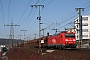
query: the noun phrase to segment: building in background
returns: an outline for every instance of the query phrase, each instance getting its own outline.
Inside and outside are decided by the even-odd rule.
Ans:
[[[90,16],[82,16],[82,41],[85,41],[86,40],[90,42]],[[76,18],[75,21],[75,30],[76,36],[76,40],[79,41],[79,18]]]

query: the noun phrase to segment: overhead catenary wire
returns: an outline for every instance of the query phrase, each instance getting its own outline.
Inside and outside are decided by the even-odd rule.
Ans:
[[[10,16],[10,10],[11,4],[11,0],[9,0],[8,5],[8,22],[9,24]]]
[[[21,24],[24,22],[25,22],[26,19],[30,19],[28,18],[30,17],[33,10],[33,8],[32,8],[29,14]],[[25,23],[28,25],[26,26],[25,24],[26,28],[27,28],[32,20],[33,17],[36,11],[36,9],[33,15],[29,21],[29,23]],[[41,0],[37,0],[35,4],[36,4]],[[30,7],[30,4],[29,5]]]
[[[3,6],[3,2],[1,5],[1,9],[2,13],[3,22],[5,25],[4,15]]]
[[[0,5],[2,2],[2,0],[0,0]]]
[[[50,0],[41,11],[40,13],[42,13],[43,9],[44,9],[54,0]],[[45,1],[46,0],[43,0],[41,4],[43,4]],[[43,20],[45,20],[46,22],[46,20],[43,16]],[[49,23],[51,23],[50,21]]]
[[[66,21],[68,21],[73,18],[77,16],[76,13],[77,12],[74,12],[70,14],[67,16],[67,19],[65,19],[58,23],[61,24],[66,23]],[[49,1],[51,2],[53,0]],[[48,5],[47,3],[46,7]],[[65,18],[66,18],[66,17],[65,16]],[[71,18],[68,18],[69,17]]]
[[[30,12],[27,16],[20,24],[21,26],[24,22],[25,24],[25,22],[29,17],[31,14],[33,9],[32,8]]]
[[[50,0],[47,4],[47,6],[46,4],[44,8],[48,6],[53,0]]]
[[[43,0],[41,3],[41,4],[44,3],[45,0]]]
[[[24,14],[22,14],[20,19],[17,23],[17,24],[21,23],[20,24],[20,27],[22,23],[26,23],[25,22],[28,17],[29,17],[31,13],[29,13],[29,14],[25,19],[25,20],[24,20],[20,23],[20,21],[21,21],[27,10],[32,1],[33,0],[30,0],[25,9],[23,13]],[[16,34],[17,34],[20,28],[18,29]]]
[[[83,6],[85,10],[83,11],[85,12],[89,10],[90,9],[90,5],[86,6],[86,5],[90,3],[90,1],[87,2],[87,3],[82,6],[82,8]],[[87,7],[84,7],[85,6]]]
[[[3,8],[3,3],[1,3],[1,8],[2,14],[3,26],[5,23],[4,13]],[[7,34],[6,29],[5,27],[5,32],[7,36]]]
[[[28,30],[31,28],[32,28],[33,25],[35,24],[36,20],[32,23],[32,25],[29,27],[29,23],[28,26],[26,28],[28,28]],[[33,13],[33,15],[32,14],[31,21],[33,18],[37,9],[35,9],[34,13]],[[28,27],[29,27],[29,28]]]
[[[89,10],[90,10],[90,5],[86,6],[86,5],[90,3],[90,1],[87,2],[87,3],[82,6],[82,8],[83,6],[85,10],[83,11],[85,12]],[[84,7],[85,6],[87,7]]]
[[[27,21],[26,23],[23,28],[24,30],[26,26],[26,24],[29,24],[27,22],[29,21],[26,20],[30,18],[29,17],[31,14],[33,9],[31,9],[30,13],[28,15],[20,24],[21,25],[26,22],[24,21]],[[18,29],[16,34],[17,34],[20,28]],[[30,19],[30,21],[31,21],[31,20]]]
[[[72,17],[74,18],[75,17],[75,15],[74,15],[76,13],[74,12],[71,14],[71,16],[69,15],[69,18],[66,19],[64,19],[64,21],[68,21],[73,18]],[[34,26],[34,24],[31,25],[30,28],[28,28],[29,25],[26,26],[26,28],[30,29],[32,26]],[[33,19],[30,19],[30,21]],[[63,24],[64,22],[61,23]],[[72,16],[73,14],[74,16]],[[76,15],[76,16],[78,16]],[[35,21],[36,22],[36,20]],[[43,9],[42,9],[43,10]],[[29,23],[28,24],[29,24]]]
[[[50,4],[53,0],[50,0],[44,7],[44,9]],[[44,10],[42,9],[40,13]],[[45,0],[41,3],[42,4]]]
[[[50,0],[40,12],[41,14],[43,10],[43,9],[49,5],[52,1],[53,0]],[[44,0],[39,4],[43,4],[45,1],[46,0]],[[43,16],[43,20],[46,21],[46,20]],[[49,23],[51,23],[50,21]],[[48,22],[48,21],[47,20],[47,22]]]
[[[34,4],[36,5],[40,0],[36,0],[38,1]]]
[[[32,0],[30,0],[25,9],[20,19],[17,24],[21,21],[27,10]]]
[[[66,23],[67,21],[77,16],[75,13],[74,15],[67,19],[61,22],[60,24]]]
[[[83,7],[90,3],[90,1],[87,2],[83,5],[81,6]]]
[[[35,22],[37,21],[35,19],[31,26],[28,28],[28,30],[34,26]],[[35,9],[35,12],[33,14],[32,18],[31,18],[31,21],[33,18],[36,11],[36,9]],[[29,26],[29,25],[28,26]]]
[[[29,14],[20,24],[21,26],[24,22],[25,23],[25,21],[28,21],[29,17],[30,17],[33,10],[33,8],[32,8]],[[26,22],[25,26],[24,24],[25,28],[24,26],[23,29],[27,29],[27,28],[32,20],[33,17],[36,11],[36,9],[33,15],[29,21],[29,23]],[[35,3],[36,5],[39,1],[39,0]],[[33,25],[35,22],[31,25],[33,26]],[[29,4],[28,4],[29,6],[31,5]],[[27,24],[28,25],[26,25],[26,24]],[[19,30],[19,29],[18,28],[18,30]]]
[[[29,14],[25,19],[25,20],[22,20],[24,21],[20,23],[20,25],[24,22],[25,23],[26,19],[31,15],[32,11],[32,8]],[[26,9],[30,6],[30,3],[29,3]],[[39,0],[35,3],[36,5],[39,1]],[[26,10],[25,10],[23,15],[22,16],[25,14]],[[31,2],[33,0],[29,1]],[[31,20],[30,19],[30,21],[31,21]]]
[[[85,12],[90,10],[90,8],[89,8],[85,10]]]
[[[61,28],[67,28],[65,27],[69,25],[69,23],[68,23],[64,25],[58,28],[58,29]]]
[[[68,23],[67,21],[71,20],[71,19],[76,17],[77,15],[75,13],[74,15],[60,23],[60,27],[59,25],[58,29],[61,29],[62,27],[66,27]],[[74,21],[74,20],[73,19],[73,21]],[[66,23],[67,23],[67,24],[66,25]],[[65,24],[65,25],[64,26],[64,24]]]
[[[89,10],[90,10],[90,5],[88,5],[87,7],[86,5],[84,12],[85,12]]]
[[[63,22],[63,19],[60,23],[62,24],[71,19],[77,16],[75,13],[75,12],[72,13],[67,16],[71,18],[69,18],[64,20]],[[50,0],[50,1],[45,7],[49,6],[47,5],[50,4],[52,0]],[[42,12],[42,11],[41,10],[41,12]]]
[[[35,26],[32,24],[32,25],[30,25],[31,24],[32,19],[30,18],[31,15],[30,16],[27,14],[28,16],[27,16],[24,18],[24,16],[26,12],[22,14],[24,14],[23,17],[21,18],[21,21],[19,21],[18,23],[22,23],[23,20],[22,19],[24,18],[24,20],[27,20],[23,22],[26,24],[24,25],[25,27],[24,28],[29,29],[28,27]],[[71,18],[72,16],[75,16],[71,14],[71,16],[69,16],[66,19],[63,19],[63,21],[60,22],[63,25],[63,23],[66,23],[66,22],[63,22],[63,21],[68,21],[74,18],[75,17]],[[86,9],[85,9],[85,12],[90,10],[89,8],[89,5],[88,5],[90,2],[88,2],[84,5],[83,6],[87,6],[85,7]],[[48,3],[46,4],[46,8],[53,0],[47,1],[50,2],[50,3]],[[42,0],[41,4],[43,4],[46,0]],[[9,6],[11,4],[11,2],[10,3],[8,3]],[[40,0],[37,0],[37,2],[39,2]],[[11,0],[8,0],[8,1],[11,1]],[[8,14],[9,15],[11,12],[10,13],[8,12],[9,14]],[[10,17],[7,18],[10,19]],[[2,0],[0,0],[1,2]],[[71,19],[69,19],[70,17]],[[45,18],[44,20],[46,20]],[[28,1],[31,1],[31,0]],[[27,11],[26,9],[25,10]],[[18,0],[17,0],[18,1]],[[50,1],[51,1],[51,2]],[[1,3],[0,3],[1,4]],[[38,3],[37,3],[38,4]],[[30,6],[30,5],[29,5]],[[88,6],[87,5],[88,5]],[[10,7],[9,7],[10,8]],[[45,7],[44,7],[45,8]],[[42,9],[43,10],[43,9]],[[9,10],[8,10],[9,11]],[[31,11],[31,10],[30,10]],[[76,15],[77,16],[77,15]],[[29,16],[29,17],[28,16]],[[33,16],[34,17],[34,16]],[[5,18],[4,18],[5,19]],[[30,18],[30,19],[29,18]],[[33,20],[34,21],[34,20]],[[72,20],[73,21],[73,20]],[[29,22],[28,21],[29,21]],[[27,22],[28,22],[28,23]],[[22,25],[22,24],[21,25]]]
[[[41,0],[36,0],[38,1],[34,4],[36,4]],[[52,1],[53,0],[50,0],[50,1],[46,6]],[[20,25],[24,22],[25,22],[26,19],[20,24]],[[31,17],[30,22],[31,22],[32,18]],[[44,2],[46,0],[42,1]],[[29,26],[28,24],[27,26]],[[29,23],[29,24],[30,24],[30,23]]]
[[[26,24],[25,22],[25,27],[24,28],[28,26],[32,20],[32,19],[29,20],[29,17],[30,17],[33,10],[33,8],[32,8],[29,14],[25,19],[23,22],[26,20],[27,20]],[[29,21],[28,23],[28,19]],[[21,22],[21,24],[22,24],[22,23]]]
[[[10,22],[10,18],[12,17],[11,13],[12,11],[11,8],[12,10],[11,6],[13,6],[12,1],[13,0],[8,0],[8,23],[12,23]],[[16,3],[15,4],[17,5],[18,0],[16,0]],[[16,29],[16,28],[15,27],[15,29]],[[16,33],[15,32],[15,34],[16,34]]]
[[[86,6],[85,8],[86,10],[89,6],[90,8],[90,5]]]
[[[64,28],[64,25],[63,24],[65,24],[71,21],[68,21],[72,19],[73,19],[71,22],[75,20],[73,18],[76,18],[77,17],[77,13],[75,12],[73,12],[71,13],[65,17],[64,17],[61,19],[62,21],[58,23],[57,22],[58,29],[63,25]]]
[[[67,19],[63,18],[65,19],[58,23],[61,25],[65,23],[67,22],[65,21],[68,21],[73,18],[77,16],[76,12],[74,12],[67,17],[71,17]],[[83,7],[90,3],[90,1],[89,1],[85,3],[82,7]],[[86,8],[90,7],[90,5],[84,8],[87,9],[84,11],[88,11],[90,8],[88,9]],[[64,27],[64,26],[63,25],[63,27]]]
[[[83,11],[85,12],[89,10],[90,10],[90,5],[87,6],[85,5],[89,4],[90,2],[89,0],[88,2],[87,2],[82,6],[85,10]],[[85,7],[84,6],[85,6],[87,7]]]
[[[86,5],[90,3],[90,1],[87,2],[83,5],[81,6],[84,7],[85,5],[86,7],[84,8],[87,9],[89,7],[90,7],[90,4],[89,6],[87,6]],[[72,14],[71,12],[71,15],[76,13],[77,12],[73,12]],[[70,14],[69,13],[69,15],[70,15]]]

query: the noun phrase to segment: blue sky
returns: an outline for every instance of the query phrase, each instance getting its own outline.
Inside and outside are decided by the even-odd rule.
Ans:
[[[26,34],[25,32],[27,38],[28,36],[30,39],[34,38],[34,34],[38,34],[36,35],[40,34],[38,33],[39,29],[39,21],[36,19],[38,15],[38,7],[37,10],[34,6],[33,9],[30,5],[40,4],[44,5],[44,8],[40,7],[41,14],[40,14],[42,18],[41,18],[42,20],[40,21],[44,24],[41,25],[41,28],[46,28],[47,26],[47,29],[45,31],[45,36],[47,32],[50,32],[50,34],[54,34],[55,32],[54,30],[50,30],[54,28],[56,29],[57,27],[58,31],[62,31],[65,29],[63,28],[68,28],[73,27],[69,24],[67,24],[74,21],[74,20],[78,15],[75,9],[76,8],[85,8],[85,9],[82,13],[82,15],[90,15],[90,0],[0,0],[0,38],[8,38],[7,34],[8,36],[10,33],[10,26],[3,26],[11,23],[11,20],[13,20],[13,23],[21,26],[14,26],[14,37],[15,35],[14,39],[15,37],[16,39],[17,35],[22,35],[22,39],[23,39],[23,35],[24,33],[19,30],[27,30]],[[41,33],[42,35],[42,32]]]

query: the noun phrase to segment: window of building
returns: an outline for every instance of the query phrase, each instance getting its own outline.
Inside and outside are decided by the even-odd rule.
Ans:
[[[78,18],[76,21],[78,22]]]
[[[88,29],[82,29],[83,32],[88,32]]]
[[[78,39],[78,34],[77,37]]]
[[[78,19],[77,18],[74,22],[74,23],[78,23]]]
[[[80,25],[77,25],[77,29],[79,26]]]
[[[88,21],[88,17],[82,17],[82,20],[87,21]]]
[[[81,35],[84,37],[88,37],[88,35]]]
[[[88,26],[88,23],[83,23],[82,26]]]
[[[77,32],[78,34],[78,31]]]

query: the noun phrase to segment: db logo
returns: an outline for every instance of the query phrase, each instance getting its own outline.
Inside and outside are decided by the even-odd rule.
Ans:
[[[53,37],[52,42],[55,43],[56,43],[56,41]]]

